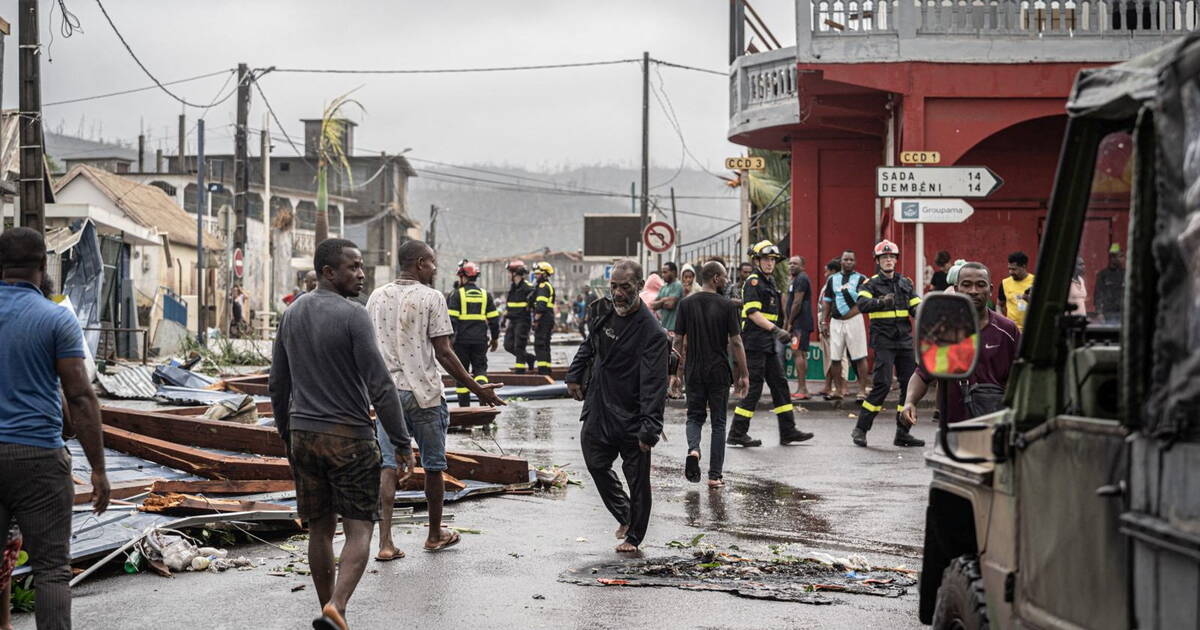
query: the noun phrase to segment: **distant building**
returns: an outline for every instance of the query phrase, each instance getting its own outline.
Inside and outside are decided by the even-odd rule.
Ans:
[[[480,285],[499,297],[505,295],[511,283],[507,266],[511,260],[522,260],[530,270],[530,281],[533,282],[532,269],[534,263],[544,261],[549,263],[555,268],[555,274],[551,280],[556,289],[558,299],[570,301],[584,288],[603,285],[605,272],[610,263],[585,260],[581,251],[554,251],[546,249],[501,257],[491,257],[473,261],[481,266]],[[450,272],[438,280],[449,286],[455,279],[453,275],[459,261],[440,261],[440,269],[450,268]]]

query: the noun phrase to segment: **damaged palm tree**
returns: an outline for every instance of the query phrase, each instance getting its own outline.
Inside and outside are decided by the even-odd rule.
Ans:
[[[772,243],[781,244],[789,242],[791,207],[791,185],[790,158],[787,152],[751,149],[749,153],[751,157],[762,157],[765,161],[765,168],[760,171],[748,171],[748,192],[752,209],[750,231],[750,242],[754,243],[769,239]],[[787,266],[778,264],[775,273],[776,286],[788,286]]]
[[[315,244],[327,239],[329,235],[328,200],[328,175],[331,168],[335,169],[338,174],[345,174],[348,181],[352,184],[353,176],[346,150],[345,136],[348,132],[348,120],[343,117],[343,108],[353,106],[365,112],[361,103],[349,97],[353,90],[337,97],[327,105],[322,115],[318,151],[317,190],[317,211],[315,221]]]

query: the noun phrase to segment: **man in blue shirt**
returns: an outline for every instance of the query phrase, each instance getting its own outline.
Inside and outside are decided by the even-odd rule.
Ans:
[[[74,493],[70,456],[63,442],[63,413],[67,411],[92,470],[93,505],[98,514],[107,508],[110,488],[106,477],[98,403],[86,373],[81,328],[71,312],[46,299],[40,289],[48,263],[43,237],[32,229],[18,227],[0,234],[0,463],[0,532],[7,534],[11,520],[17,521],[30,557],[38,598],[35,616],[39,630],[71,628],[69,544]],[[64,411],[61,400],[68,402]]]
[[[868,355],[865,322],[856,305],[859,288],[867,279],[864,275],[855,271],[856,256],[852,250],[845,250],[841,258],[841,271],[830,275],[827,279],[822,298],[824,304],[820,332],[828,341],[832,387],[827,399],[841,399],[839,392],[847,390],[842,375],[842,357],[847,354],[856,367],[860,388],[859,401],[865,400],[867,393],[866,379]]]

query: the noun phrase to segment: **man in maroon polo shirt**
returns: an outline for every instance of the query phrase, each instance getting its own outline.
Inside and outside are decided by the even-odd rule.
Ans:
[[[981,263],[971,262],[961,266],[955,286],[955,291],[970,298],[979,317],[980,337],[979,355],[973,375],[964,381],[944,381],[943,386],[947,387],[946,406],[938,411],[950,423],[963,421],[971,417],[964,399],[964,389],[979,385],[995,385],[1002,389],[1006,387],[1011,368],[1017,357],[1021,332],[1013,321],[987,308],[987,303],[992,291],[989,269]],[[921,364],[908,383],[907,396],[902,413],[903,419],[912,426],[917,420],[916,404],[925,396],[929,384],[933,379]]]

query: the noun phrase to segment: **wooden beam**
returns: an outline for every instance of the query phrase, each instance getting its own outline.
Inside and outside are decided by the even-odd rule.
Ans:
[[[295,491],[294,481],[288,480],[160,480],[153,483],[151,491],[158,494],[173,493],[196,494],[251,494]]]
[[[138,509],[144,512],[183,515],[262,511],[294,511],[292,507],[262,502],[211,498],[175,493],[170,493],[163,495],[153,494],[145,499]]]
[[[423,490],[425,482],[425,473],[424,469],[417,467],[409,478],[400,486],[399,490]],[[444,486],[446,490],[456,492],[465,489],[466,485],[449,473],[443,473]]]
[[[110,499],[124,499],[150,491],[152,484],[161,480],[157,478],[143,478],[127,481],[110,483]],[[74,505],[89,504],[92,500],[92,485],[76,485],[74,496]]]
[[[105,445],[116,450],[157,463],[211,479],[287,480],[292,478],[290,468],[286,459],[278,457],[252,457],[224,456],[106,425],[102,427]]]
[[[490,483],[509,484],[529,482],[529,466],[527,460],[518,457],[494,455],[483,451],[455,451],[447,453],[447,473],[459,479],[466,479]],[[414,450],[419,462],[419,449]]]
[[[181,445],[237,451],[261,455],[281,457],[287,456],[284,445],[274,428],[194,417],[181,413],[163,413],[108,407],[101,407],[102,424]],[[205,409],[200,406],[189,409]]]

